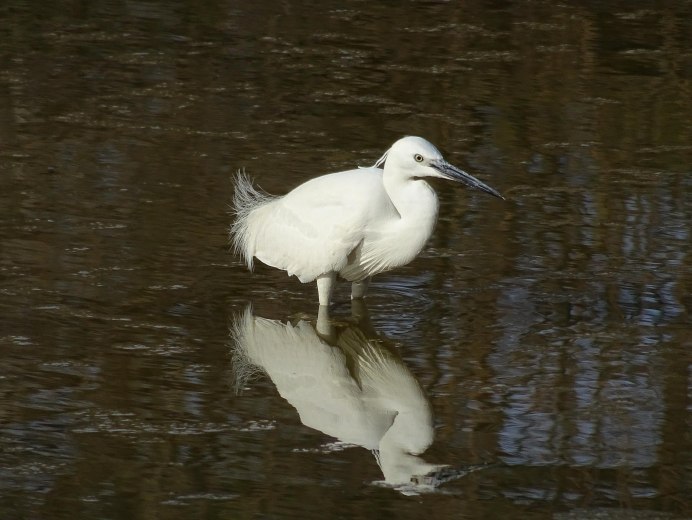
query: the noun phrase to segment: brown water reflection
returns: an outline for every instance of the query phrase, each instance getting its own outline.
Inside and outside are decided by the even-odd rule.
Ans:
[[[637,518],[688,518],[692,516],[692,331],[691,309],[692,161],[692,4],[626,3],[563,5],[545,2],[467,4],[269,3],[100,1],[58,3],[11,0],[0,6],[0,385],[0,518],[37,518],[418,517],[616,518],[618,508]],[[404,134],[422,135],[440,147],[447,158],[497,188],[510,199],[506,204],[440,184],[441,218],[431,244],[414,264],[377,279],[368,303],[375,331],[395,343],[399,357],[430,400],[436,439],[423,458],[455,466],[490,465],[414,498],[371,484],[383,477],[371,454],[361,447],[330,452],[331,437],[302,425],[297,414],[266,378],[236,397],[228,327],[250,301],[257,315],[274,320],[317,319],[314,290],[265,267],[250,275],[229,252],[226,240],[232,171],[243,166],[268,191],[282,193],[315,174],[372,163],[392,141]],[[348,288],[343,286],[332,311],[338,321],[349,317]]]

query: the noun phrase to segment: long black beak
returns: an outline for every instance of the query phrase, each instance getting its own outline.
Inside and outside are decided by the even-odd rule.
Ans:
[[[474,189],[482,191],[499,198],[505,200],[503,196],[496,190],[489,186],[462,170],[442,160],[430,162],[430,166],[437,170],[444,178],[462,183]]]

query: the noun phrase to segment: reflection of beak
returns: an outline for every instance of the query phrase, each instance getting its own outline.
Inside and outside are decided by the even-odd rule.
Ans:
[[[503,196],[497,191],[491,187],[485,184],[471,175],[443,160],[431,162],[430,166],[439,172],[443,178],[459,182],[473,188],[490,194],[501,199],[505,200]]]

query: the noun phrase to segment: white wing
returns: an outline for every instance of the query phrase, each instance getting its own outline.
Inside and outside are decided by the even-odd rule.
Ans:
[[[321,176],[304,183],[283,197],[271,198],[266,196],[244,212],[237,210],[238,219],[232,231],[237,249],[244,255],[250,267],[252,255],[271,266],[287,271],[291,275],[295,275],[303,282],[311,281],[320,275],[332,271],[340,271],[347,265],[349,255],[363,239],[370,223],[377,221],[378,216],[397,214],[385,191],[382,182],[382,170],[375,168],[364,168]]]

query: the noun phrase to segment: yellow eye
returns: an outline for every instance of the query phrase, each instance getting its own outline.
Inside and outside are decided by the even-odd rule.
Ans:
[[[415,154],[414,156],[414,160],[417,162],[422,162],[423,160],[423,156],[419,154]]]

